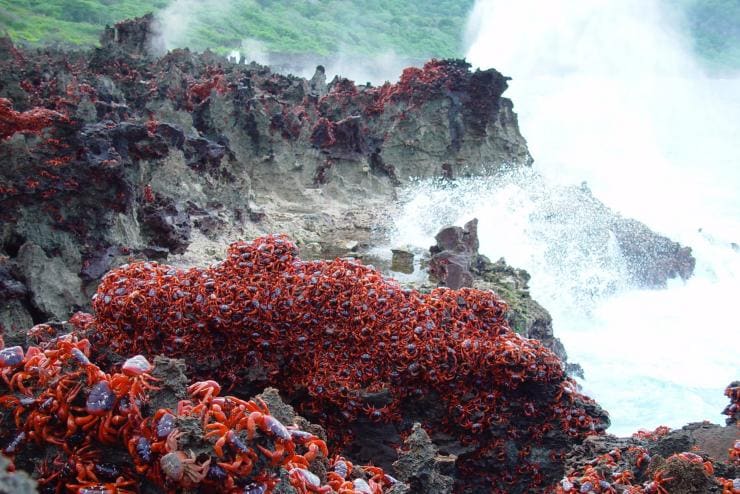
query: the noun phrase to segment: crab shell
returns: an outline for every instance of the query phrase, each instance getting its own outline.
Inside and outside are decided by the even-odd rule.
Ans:
[[[185,472],[185,464],[183,461],[183,455],[179,452],[170,452],[160,458],[160,465],[162,470],[168,478],[177,482],[181,481]]]

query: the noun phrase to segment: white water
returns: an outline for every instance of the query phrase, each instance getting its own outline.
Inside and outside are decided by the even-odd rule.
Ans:
[[[478,1],[471,16],[469,60],[478,67],[494,67],[512,78],[507,96],[513,99],[523,133],[535,159],[534,171],[512,173],[508,178],[468,181],[445,191],[423,183],[407,190],[392,243],[429,247],[438,228],[479,217],[481,252],[495,260],[500,257],[532,273],[531,294],[553,314],[555,334],[562,339],[572,361],[581,363],[585,370],[584,391],[597,399],[611,413],[612,433],[623,435],[664,424],[673,427],[704,419],[722,423],[721,411],[727,403],[722,389],[740,374],[740,326],[735,307],[740,299],[740,252],[729,245],[740,240],[740,80],[714,80],[704,76],[689,53],[680,32],[680,20],[661,10],[659,2],[647,0],[566,0],[558,1]],[[621,255],[606,226],[598,222],[576,187],[586,180],[594,196],[616,210],[693,249],[697,262],[695,274],[688,282],[674,281],[664,290],[638,290],[628,284]]]

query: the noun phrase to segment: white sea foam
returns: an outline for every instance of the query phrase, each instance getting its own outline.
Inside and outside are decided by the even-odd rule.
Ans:
[[[428,247],[439,227],[479,218],[481,252],[496,260],[500,257],[532,273],[531,292],[553,315],[556,334],[564,341],[572,361],[580,362],[585,370],[584,390],[595,397],[612,415],[612,433],[625,434],[663,424],[676,427],[691,421],[722,421],[721,411],[728,402],[721,392],[730,381],[739,378],[740,323],[734,310],[740,289],[740,252],[730,244],[740,238],[740,81],[712,79],[704,75],[690,54],[678,17],[661,8],[660,2],[637,0],[564,0],[559,2],[478,0],[470,20],[468,59],[479,67],[494,67],[513,78],[506,96],[512,98],[535,162],[533,171],[516,172],[505,178],[468,181],[443,189],[421,182],[407,190],[391,243]],[[607,225],[597,222],[577,191],[582,181],[607,205],[692,248],[697,261],[695,275],[686,282],[674,280],[663,290],[640,290],[629,284],[623,259]]]

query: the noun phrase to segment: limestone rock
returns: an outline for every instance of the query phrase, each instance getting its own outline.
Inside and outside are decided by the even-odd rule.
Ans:
[[[40,246],[33,243],[28,242],[22,245],[16,259],[18,270],[24,279],[31,294],[31,300],[35,308],[47,317],[66,318],[79,307],[84,307],[88,303],[82,292],[81,280],[76,272],[72,271],[62,258],[57,256],[49,257]]]

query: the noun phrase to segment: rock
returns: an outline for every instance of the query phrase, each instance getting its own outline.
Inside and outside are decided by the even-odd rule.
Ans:
[[[33,320],[31,315],[24,304],[20,300],[0,300],[0,334],[3,338],[6,346],[22,345],[26,343],[26,339],[25,328],[33,327]]]
[[[473,286],[473,276],[470,270],[472,262],[478,254],[477,219],[473,219],[461,227],[451,226],[443,228],[435,237],[437,244],[430,248],[431,257],[428,267],[430,277],[438,282],[440,286],[444,286],[454,289]]]
[[[407,274],[412,274],[414,271],[414,254],[410,251],[404,248],[391,249],[392,254],[391,265],[391,270]]]
[[[660,454],[663,458],[682,451],[698,451],[706,454],[720,462],[726,462],[729,447],[733,445],[738,436],[737,428],[730,426],[721,426],[709,423],[692,423],[672,431],[656,440],[649,450],[651,454]]]
[[[308,83],[309,89],[309,95],[316,97],[321,97],[327,94],[327,89],[325,68],[321,65],[317,66],[314,74]]]
[[[8,468],[11,464],[9,460],[0,454],[0,493],[5,494],[37,494],[37,483],[25,471],[12,471]]]
[[[737,478],[737,466],[727,461],[727,450],[736,442],[737,430],[733,427],[724,427],[707,423],[688,424],[675,432],[661,426],[653,432],[642,431],[629,438],[620,438],[610,435],[589,437],[580,445],[573,448],[566,459],[566,476],[563,481],[573,484],[576,492],[586,492],[584,485],[588,480],[589,471],[595,471],[605,479],[616,479],[618,474],[626,472],[630,475],[629,480],[632,485],[644,485],[654,481],[656,474],[662,472],[662,486],[667,492],[685,494],[712,492],[721,492],[720,481]],[[713,474],[705,468],[705,461],[713,466]]]
[[[40,246],[27,241],[19,250],[15,261],[19,273],[23,278],[30,293],[31,302],[36,309],[49,318],[65,319],[79,307],[84,307],[87,303],[86,297],[83,296],[82,291],[81,281],[76,272],[71,270],[61,256],[48,257]]]
[[[160,54],[165,52],[165,47],[161,39],[157,35],[160,27],[153,14],[149,13],[142,17],[117,23],[112,28],[107,26],[100,37],[101,49],[106,53],[124,54],[127,56],[139,58],[148,57],[152,53]]]
[[[656,288],[665,287],[667,280],[675,278],[688,279],[693,273],[696,261],[692,254],[692,250],[653,232],[643,224],[635,220],[616,217],[611,225],[618,244],[627,262],[628,269],[634,283],[640,287]]]
[[[10,271],[5,260],[0,259],[0,299],[7,301],[14,299],[22,299],[26,297],[29,292],[23,282],[15,278],[13,274]]]
[[[155,367],[152,375],[159,380],[157,384],[160,388],[152,393],[150,404],[152,409],[156,411],[160,408],[167,408],[175,410],[179,401],[188,398],[187,389],[189,382],[186,372],[186,367],[185,362],[181,359],[175,359],[159,355],[154,358],[153,363]]]
[[[417,494],[441,494],[453,492],[454,480],[450,475],[454,473],[456,457],[437,454],[438,450],[420,423],[415,423],[410,434],[405,440],[398,459],[393,465],[398,478],[409,486],[407,491],[399,491]]]
[[[185,252],[190,242],[191,232],[190,217],[186,209],[171,198],[160,196],[154,202],[144,204],[139,211],[139,219],[142,225],[142,231],[150,240],[153,245],[165,248],[176,255]]]
[[[59,122],[47,130],[49,140],[19,134],[0,143],[0,220],[4,222],[1,240],[31,231],[64,233],[87,258],[79,273],[82,283],[75,281],[67,289],[94,286],[111,259],[108,249],[127,248],[133,254],[159,259],[181,256],[206,262],[231,240],[284,230],[307,244],[334,245],[337,240],[352,239],[362,246],[370,244],[397,195],[397,188],[409,184],[411,178],[447,178],[496,174],[501,167],[527,167],[532,162],[509,100],[503,97],[508,78],[494,70],[474,71],[460,60],[429,61],[423,68],[407,68],[398,83],[373,88],[338,77],[329,84],[320,66],[311,80],[277,74],[258,64],[236,64],[210,53],[199,54],[177,49],[159,58],[147,48],[157,41],[156,23],[151,15],[118,24],[102,33],[101,48],[73,54],[50,49],[40,53],[4,46],[8,56],[0,58],[0,87],[22,110],[32,103],[51,108],[61,99],[70,115],[80,114],[98,121]],[[458,252],[448,258],[454,286],[470,285],[466,257]],[[45,233],[28,238],[48,253],[56,252],[58,242]],[[322,248],[317,256],[346,255],[355,249]],[[686,274],[686,266],[668,261],[664,270]],[[658,261],[672,252],[667,244],[656,251]],[[642,233],[622,236],[642,243]],[[660,279],[656,273],[646,273],[643,279]],[[641,257],[638,245],[632,257]],[[89,113],[93,101],[96,114]]]
[[[730,399],[730,403],[728,405],[722,412],[723,415],[727,415],[726,424],[729,425],[737,424],[740,419],[740,381],[732,381],[725,390],[725,395]]]

